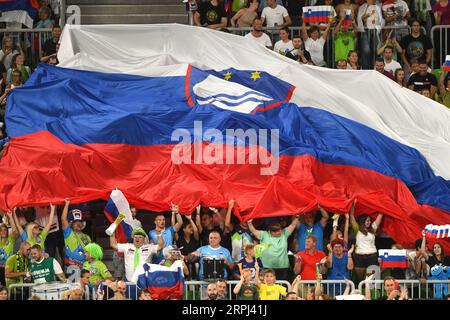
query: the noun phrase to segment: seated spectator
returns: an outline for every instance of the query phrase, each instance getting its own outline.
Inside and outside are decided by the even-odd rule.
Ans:
[[[420,280],[421,282],[425,280],[429,272],[429,267],[426,262],[427,256],[428,256],[426,248],[426,239],[424,236],[423,239],[416,240],[415,245],[415,250],[407,254],[408,263],[408,267],[406,270],[405,279],[410,280]],[[424,251],[423,246],[425,249]]]
[[[259,268],[259,270],[263,271],[263,265],[260,259],[255,257],[255,253],[254,246],[253,244],[247,244],[244,251],[245,253],[245,257],[241,259],[238,263],[239,274],[237,275],[240,277],[242,276],[242,272],[245,268],[251,271],[251,279],[253,280],[256,275],[256,269]]]
[[[432,9],[434,14],[435,20],[435,24],[438,25],[450,25],[450,10],[449,1],[447,0],[437,0]]]
[[[257,0],[252,0],[250,3],[248,8],[244,7],[240,9],[237,12],[231,19],[230,22],[232,27],[248,27],[252,26],[253,21],[258,17],[258,8],[259,4]],[[237,1],[234,1],[233,3],[233,4]]]
[[[409,80],[409,77],[413,75],[418,73],[420,68],[419,67],[419,60],[417,59],[412,59],[410,64],[411,68],[409,76],[407,80]],[[428,71],[431,71],[431,69],[428,69]],[[406,79],[406,75],[405,73],[405,77]]]
[[[405,87],[406,86],[405,75],[404,70],[400,68],[399,68],[394,71],[394,79],[401,87]]]
[[[348,52],[346,69],[355,70],[359,70],[361,69],[361,65],[359,63],[359,59],[357,51],[353,50],[351,50]]]
[[[385,295],[384,295],[378,300],[409,300],[408,294],[408,290],[404,287],[400,287],[400,291],[399,289],[399,285],[395,278],[389,276],[384,278],[384,287]]]
[[[224,279],[220,279],[216,281],[216,285],[218,297],[217,301],[218,300],[228,300],[227,293],[227,283]]]
[[[317,237],[312,235],[308,235],[306,239],[306,246],[304,251],[301,251],[296,254],[295,258],[294,273],[300,275],[303,280],[315,280],[317,275],[316,272],[316,264],[320,264],[321,272],[322,274],[325,273],[324,265],[326,261],[326,256],[324,252],[316,248],[317,241]]]
[[[293,45],[294,49],[289,52],[286,53],[286,57],[297,61],[303,64],[311,64],[312,62],[310,53],[306,50],[304,50],[304,48],[302,44],[302,41],[300,36],[294,36],[292,40]]]
[[[387,46],[391,46],[393,49],[392,59],[398,62],[403,50],[396,38],[395,35],[394,29],[385,29],[382,31],[383,39],[378,45],[377,50],[377,56],[383,55],[384,51],[384,50]]]
[[[183,273],[185,278],[189,276],[189,271],[187,266],[185,262],[185,258],[181,253],[180,249],[178,249],[176,245],[172,245],[167,247],[163,249],[163,255],[164,259],[158,264],[168,267],[171,267],[176,261],[180,260],[182,261],[183,269]],[[161,242],[161,246],[163,245]]]
[[[395,70],[401,68],[401,64],[394,60],[393,59],[393,52],[394,50],[392,46],[385,46],[385,48],[383,54],[385,65],[384,69],[394,75]]]
[[[411,6],[412,17],[416,19],[424,26],[426,33],[426,34],[430,34],[431,28],[433,24],[433,17],[432,7],[430,1],[431,0],[414,0],[414,1]]]
[[[256,269],[256,277],[252,277],[252,272],[249,268],[244,268],[241,273],[240,280],[236,285],[233,290],[233,292],[236,296],[236,300],[259,300],[258,288],[252,283],[252,279],[259,278],[259,268]]]
[[[274,51],[280,54],[286,56],[287,52],[291,52],[294,48],[292,42],[289,38],[289,32],[290,34],[289,28],[285,27],[281,28],[279,32],[280,37],[280,41],[276,42],[274,47]]]
[[[331,21],[327,26],[321,37],[320,32],[318,26],[311,26],[309,31],[311,32],[309,37],[306,28],[306,24],[304,21],[304,17],[302,16],[303,21],[302,26],[302,31],[303,39],[305,46],[305,48],[311,55],[312,62],[317,66],[326,66],[326,62],[324,60],[324,54],[323,56],[325,42],[326,43],[329,32],[331,25]]]
[[[306,240],[308,235],[314,235],[316,238],[316,246],[317,250],[323,250],[323,232],[325,228],[329,218],[328,212],[319,205],[318,207],[321,213],[321,217],[319,221],[315,222],[316,214],[315,212],[308,212],[303,215],[303,221],[298,224],[297,231],[297,242],[298,240],[297,252],[302,251],[306,249]]]
[[[204,276],[203,269],[203,264],[204,258],[220,259],[224,260],[227,267],[232,271],[234,267],[234,263],[231,256],[229,250],[221,246],[220,247],[220,242],[221,238],[220,233],[216,231],[209,232],[209,245],[203,246],[196,250],[196,251],[190,254],[193,256],[200,258],[200,264],[199,279],[203,280]],[[225,268],[223,278],[226,279],[228,274]]]
[[[363,296],[359,290],[357,289],[350,291],[351,287],[350,285],[350,281],[346,278],[345,281],[346,286],[344,291],[342,295],[345,296],[351,295],[359,298],[358,300],[371,300],[371,291],[369,281],[373,279],[373,275],[368,275],[370,276],[367,276],[364,282],[365,286],[364,291],[365,291],[365,295]],[[356,300],[357,299],[350,299],[352,300]]]
[[[58,25],[57,25],[52,28],[52,38],[46,40],[43,46],[42,55],[40,61],[44,63],[48,62],[48,61],[51,57],[57,53],[57,46],[60,40],[62,30],[60,26]]]
[[[262,20],[258,18],[253,21],[252,31],[244,36],[247,38],[253,39],[262,45],[270,49],[272,48],[272,42],[270,38],[267,34],[263,32],[263,25]]]
[[[336,69],[341,69],[343,70],[348,69],[347,61],[344,59],[338,59],[340,60],[336,61],[335,66],[336,64]]]
[[[24,57],[20,54],[16,54],[15,56],[14,54],[11,64],[11,68],[8,70],[7,75],[7,79],[6,83],[7,85],[11,83],[12,83],[13,70],[19,71],[21,75],[20,77],[21,83],[25,83],[31,75],[31,71],[29,67],[24,65]]]
[[[386,26],[391,27],[405,27],[405,31],[408,24],[408,20],[410,17],[410,12],[408,6],[406,2],[402,0],[388,0],[383,3],[382,8],[384,18],[386,22]],[[399,32],[400,30],[397,29],[396,31]]]
[[[84,290],[79,286],[75,285],[69,292],[69,295],[68,300],[83,300],[83,298]]]
[[[0,301],[4,301],[8,300],[8,290],[5,286],[1,285],[0,286]]]
[[[104,282],[105,286],[109,288],[114,294],[112,298],[106,300],[127,300],[126,295],[126,291],[127,287],[125,282],[121,280],[112,281],[108,279],[107,278]],[[101,287],[98,288],[97,293],[98,300],[104,300],[105,296],[104,298],[105,291],[101,289]]]
[[[53,23],[51,19],[51,10],[47,7],[43,7],[39,9],[39,21],[35,24],[35,28],[38,29],[52,29],[53,27]]]
[[[444,77],[444,73],[442,73],[440,82],[438,101],[439,102],[449,108],[450,108],[450,78],[448,77]]]
[[[258,289],[260,300],[281,300],[282,297],[286,297],[287,291],[285,287],[281,285],[276,284],[277,277],[275,271],[271,269],[268,269],[264,271],[263,279],[263,283],[260,283],[259,277],[255,277],[255,285]]]
[[[421,92],[420,90],[420,94],[428,98],[433,99],[431,95],[431,91],[427,88],[424,88]]]
[[[91,285],[97,287],[102,281],[108,280],[112,278],[112,276],[110,272],[106,266],[102,261],[103,257],[103,250],[98,244],[94,243],[90,243],[84,247],[86,255],[86,260],[83,264],[83,269],[87,270],[91,273],[90,282]]]
[[[286,9],[281,5],[277,4],[276,0],[267,0],[267,6],[262,10],[261,17],[262,23],[266,22],[267,27],[271,28],[275,27],[287,27],[292,23],[288,13]]]
[[[218,296],[217,287],[216,283],[209,283],[206,290],[207,296],[205,300],[218,300]]]
[[[412,73],[412,68],[411,64],[413,59],[421,60],[425,60],[426,64],[431,64],[433,46],[430,38],[427,36],[421,33],[421,23],[417,20],[412,20],[411,25],[411,33],[405,36],[401,39],[400,44],[402,48],[402,59],[405,66],[405,71],[408,75]]]
[[[194,21],[196,25],[201,27],[205,26],[212,29],[225,28],[227,25],[227,17],[222,3],[218,0],[207,0],[199,4],[198,9],[194,14]]]
[[[394,79],[393,75],[389,72],[385,70],[385,65],[384,58],[379,58],[381,57],[377,58],[376,57],[375,66],[375,70],[379,72],[387,77],[392,80],[394,80]]]
[[[0,56],[1,62],[7,71],[11,68],[11,64],[13,56],[20,53],[24,56],[24,54],[21,47],[19,42],[14,48],[13,41],[13,39],[9,36],[4,36],[2,40],[2,47],[0,51]]]
[[[138,300],[152,300],[151,295],[151,293],[146,289],[142,289],[138,291]]]
[[[269,232],[257,230],[253,225],[252,220],[248,220],[249,229],[261,243],[266,243],[271,245],[267,249],[263,251],[261,258],[264,268],[274,269],[272,271],[277,273],[277,278],[284,280],[288,279],[289,264],[288,253],[288,238],[293,233],[297,226],[298,222],[298,217],[294,216],[291,223],[287,228],[282,229],[280,223],[272,223],[269,227]]]
[[[42,247],[38,244],[36,244],[31,247],[31,254],[32,260],[29,265],[29,269],[33,283],[38,284],[47,283],[56,281],[57,277],[61,281],[65,282],[66,280],[64,273],[60,265],[57,260],[52,257],[44,257],[42,251]]]
[[[356,38],[355,34],[356,32],[356,28],[353,29],[353,31],[350,31],[348,26],[342,24],[342,19],[335,28],[333,32],[334,36],[334,50],[335,54],[334,59],[336,61],[340,59],[346,59],[349,51],[356,49]]]
[[[80,279],[78,283],[78,284],[82,289],[83,287],[83,296],[82,300],[89,300],[93,298],[93,292],[94,292],[91,285],[90,284],[90,279],[91,275],[89,271],[90,270],[81,270],[80,273]]]
[[[356,248],[354,256],[354,261],[356,280],[357,284],[364,279],[366,275],[366,269],[372,265],[378,265],[378,252],[375,243],[375,234],[383,218],[383,214],[378,214],[376,220],[372,222],[371,218],[367,215],[360,215],[357,222],[354,216],[355,208],[357,201],[356,198],[350,212],[350,222],[356,234]]]
[[[422,91],[426,89],[430,90],[431,97],[435,96],[437,89],[437,79],[433,74],[428,72],[428,64],[423,60],[419,62],[419,72],[412,75],[409,79],[408,84],[408,88],[417,92]]]

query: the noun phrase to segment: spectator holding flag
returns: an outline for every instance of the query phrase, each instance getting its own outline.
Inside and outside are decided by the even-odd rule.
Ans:
[[[450,256],[445,256],[443,245],[439,242],[434,242],[432,252],[430,256],[426,256],[427,263],[430,269],[435,266],[440,264],[443,266],[450,266]]]
[[[329,253],[326,261],[327,273],[327,280],[341,280],[350,279],[350,271],[353,270],[354,265],[352,257],[354,246],[344,255],[344,241],[340,239],[335,239],[327,246]],[[340,294],[341,290],[337,290]]]
[[[334,51],[335,53],[334,60],[337,61],[341,59],[346,59],[349,51],[356,49],[356,28],[353,28],[353,32],[349,30],[349,26],[345,25],[341,19],[333,31],[334,37]]]
[[[325,43],[326,43],[330,28],[331,28],[331,21],[329,21],[325,30],[320,37],[320,32],[318,26],[311,26],[310,30],[310,37],[306,29],[306,24],[304,18],[304,14],[302,17],[303,22],[302,25],[302,30],[303,40],[305,45],[305,49],[308,50],[311,55],[312,62],[317,66],[326,66],[326,62],[324,60],[323,52]]]
[[[310,212],[303,214],[303,221],[298,224],[297,233],[297,238],[298,244],[297,251],[302,251],[306,249],[306,240],[307,236],[312,235],[316,237],[316,248],[319,250],[323,250],[323,232],[325,228],[329,218],[328,212],[319,205],[318,206],[321,213],[321,217],[319,221],[315,222],[316,218],[316,212]]]

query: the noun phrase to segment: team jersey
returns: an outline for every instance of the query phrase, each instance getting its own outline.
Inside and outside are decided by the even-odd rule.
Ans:
[[[91,285],[95,285],[97,281],[97,280],[101,280],[112,277],[111,273],[110,272],[102,261],[96,260],[92,262],[85,261],[83,264],[83,269],[87,270],[89,271],[91,275],[90,282]]]
[[[65,265],[75,265],[82,266],[86,259],[84,247],[91,242],[91,238],[87,235],[81,232],[76,234],[69,225],[64,231],[65,253],[65,257],[64,261]]]
[[[28,269],[29,260],[28,257],[27,257],[22,256],[19,252],[8,258],[5,265],[5,270],[7,269],[15,273],[22,272],[26,272]],[[6,286],[8,287],[13,284],[23,283],[23,277],[21,276],[22,277],[10,278],[6,278]]]
[[[45,241],[47,237],[48,234],[49,233],[44,230],[39,234],[41,235],[30,237],[32,238],[28,238],[28,234],[24,230],[21,234],[21,237],[22,241],[26,241],[32,246],[36,244],[40,245],[42,249],[42,251],[45,251]]]
[[[232,261],[232,258],[230,253],[229,250],[221,246],[217,248],[213,248],[209,245],[201,247],[197,250],[197,251],[201,253],[202,255],[200,259],[200,264],[199,279],[203,281],[203,259],[205,258],[222,259],[226,258],[227,260]],[[227,276],[227,271],[225,267],[224,273],[224,277],[226,280]]]
[[[259,290],[260,301],[261,300],[280,300],[281,296],[286,296],[286,288],[280,285],[276,284],[271,285],[261,284]]]
[[[253,238],[250,232],[248,231],[243,230],[239,228],[236,228],[233,232],[231,236],[232,254],[233,259],[236,263],[237,262],[243,258],[244,258],[244,249],[247,244],[252,244],[253,242]]]
[[[164,241],[164,247],[166,247],[172,245],[175,233],[173,226],[169,226],[171,227],[165,228],[163,229],[161,233]],[[151,229],[149,233],[149,237],[154,244],[158,244],[158,239],[157,234],[155,229]],[[153,263],[158,264],[164,259],[163,253],[162,250],[158,253],[160,254],[155,255],[153,259]]]
[[[56,274],[62,274],[63,272],[61,267],[59,263],[53,257],[49,257],[41,260],[41,262],[34,261],[34,260],[30,262],[29,266],[29,270],[31,274],[32,280],[33,283],[38,284],[46,283],[56,281]]]
[[[0,240],[0,266],[4,266],[8,258],[13,255],[13,250],[15,241],[13,237],[10,235],[4,240]]]

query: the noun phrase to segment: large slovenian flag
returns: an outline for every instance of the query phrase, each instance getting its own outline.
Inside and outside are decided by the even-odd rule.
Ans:
[[[445,71],[450,71],[450,55],[446,55],[445,61],[444,61],[442,69]]]
[[[37,0],[0,0],[0,13],[1,11],[0,21],[5,22],[19,22],[25,24],[28,28],[33,28],[33,20],[36,16],[38,11],[36,10],[39,8],[39,4]]]
[[[323,5],[324,6],[309,6],[303,7],[303,9],[304,19],[305,23],[327,23],[330,21],[330,17],[332,9],[332,7]]]
[[[111,190],[118,188],[138,207],[154,211],[168,211],[172,202],[178,205],[181,212],[192,212],[199,203],[208,206],[226,207],[230,198],[236,201],[235,213],[240,220],[288,215],[317,210],[318,203],[328,211],[346,213],[357,198],[356,215],[366,213],[375,218],[377,212],[384,212],[383,230],[404,247],[413,245],[427,224],[443,225],[449,222],[450,207],[449,168],[450,148],[450,110],[399,85],[374,71],[344,71],[301,65],[249,42],[246,38],[205,29],[179,25],[69,26],[65,28],[58,57],[62,67],[41,65],[24,86],[13,90],[8,98],[6,123],[11,140],[0,162],[0,209],[60,202],[69,196],[74,203],[101,198],[108,199]],[[259,151],[272,157],[265,162],[227,163],[223,149],[243,153],[247,159]],[[279,132],[266,142],[243,135],[247,131],[260,132],[263,128]],[[278,169],[265,175],[260,173],[272,164]],[[228,132],[234,129],[243,131],[241,136]],[[449,240],[443,239],[444,245],[450,251]],[[187,156],[180,162],[173,155]]]
[[[380,248],[379,253],[379,257],[381,260],[380,268],[406,268],[408,267],[408,263],[406,255],[406,250],[397,250],[393,249],[381,250]]]
[[[136,282],[139,289],[146,289],[150,292],[152,299],[163,300],[171,299],[180,300],[183,298],[184,282],[183,265],[181,260],[177,260],[169,267],[153,264],[143,264],[143,273],[139,275]]]

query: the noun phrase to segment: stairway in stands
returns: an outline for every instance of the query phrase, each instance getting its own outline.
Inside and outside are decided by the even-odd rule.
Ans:
[[[81,10],[81,24],[145,24],[168,23],[175,23],[188,24],[188,16],[184,5],[181,0],[66,0],[67,6],[74,5],[78,5]]]

